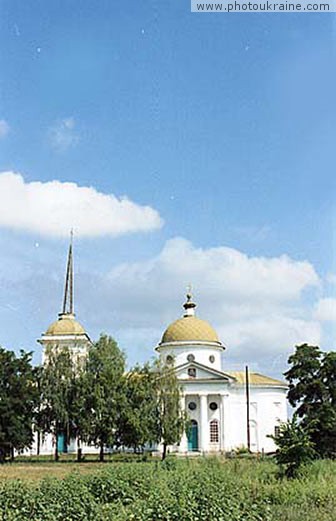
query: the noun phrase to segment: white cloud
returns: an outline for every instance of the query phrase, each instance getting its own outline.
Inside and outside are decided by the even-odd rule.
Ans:
[[[76,129],[76,123],[74,117],[68,117],[58,121],[50,128],[48,133],[50,142],[53,148],[59,151],[65,151],[68,149],[77,145],[79,141],[79,135]]]
[[[76,183],[55,181],[45,182],[26,182],[21,175],[11,172],[2,172],[0,176],[0,226],[12,229],[24,230],[50,236],[67,237],[72,226],[77,236],[99,236],[108,235],[115,236],[132,232],[141,232],[153,230],[162,227],[162,220],[157,211],[148,206],[141,206],[131,201],[125,197],[119,198],[112,194],[104,194],[91,187],[80,187]]]
[[[3,119],[1,119],[0,122],[0,139],[6,137],[9,132],[10,128],[7,122]]]
[[[282,354],[286,355],[293,350],[294,346],[304,343],[319,344],[321,339],[321,329],[320,324],[316,321],[310,320],[309,315],[305,318],[299,318],[292,316],[288,309],[275,313],[271,309],[269,314],[265,313],[255,317],[247,317],[243,320],[236,319],[232,322],[222,326],[219,330],[228,347],[228,355],[234,358],[247,359],[259,364],[264,360],[268,360]]]
[[[124,285],[137,280],[136,286],[141,294],[146,288],[146,294],[154,300],[159,287],[160,294],[171,295],[172,285],[182,292],[190,281],[202,299],[209,303],[215,303],[211,312],[220,315],[226,308],[227,302],[240,306],[258,301],[258,305],[264,307],[272,303],[283,303],[295,301],[300,298],[303,290],[310,286],[319,286],[319,279],[312,265],[306,261],[295,261],[284,255],[275,258],[257,257],[249,257],[238,250],[226,247],[219,247],[206,249],[196,248],[188,241],[182,238],[176,238],[168,241],[159,256],[146,262],[120,265],[111,271],[110,279]],[[219,293],[225,294],[225,299],[218,299]]]
[[[317,320],[324,321],[336,321],[336,299],[334,298],[322,298],[317,302],[315,310],[315,317]]]
[[[193,283],[198,316],[207,320],[214,326],[227,348],[226,359],[245,361],[259,361],[266,372],[269,361],[286,354],[297,344],[305,342],[319,343],[321,334],[319,322],[311,318],[312,310],[303,297],[306,291],[320,286],[320,280],[312,265],[306,261],[296,261],[285,255],[271,258],[249,257],[240,251],[226,247],[203,249],[194,247],[188,240],[176,238],[167,242],[160,254],[156,257],[143,262],[118,265],[105,277],[95,280],[95,294],[88,298],[89,306],[97,307],[100,302],[100,311],[96,318],[96,326],[114,331],[134,330],[132,346],[136,346],[137,330],[140,345],[145,345],[142,332],[152,327],[151,343],[154,329],[157,333],[156,343],[170,322],[181,316],[185,289],[189,282]]]

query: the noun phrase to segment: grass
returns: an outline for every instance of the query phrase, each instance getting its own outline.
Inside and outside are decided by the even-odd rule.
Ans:
[[[118,461],[102,464],[92,461],[80,464],[65,460],[61,463],[20,461],[0,466],[0,520],[11,521],[70,521],[74,520],[93,521],[244,521],[336,521],[336,461],[317,461],[303,469],[300,478],[293,480],[279,479],[277,467],[272,460],[241,459],[225,460],[218,458],[199,458],[187,459],[168,458],[164,463],[156,460],[125,462]]]
[[[81,474],[89,474],[95,472],[103,466],[97,462],[78,464],[71,462],[63,462],[59,463],[47,462],[39,462],[37,463],[7,463],[0,466],[0,481],[18,479],[26,481],[39,481],[45,478],[53,477],[61,479],[74,472]]]
[[[4,464],[0,464],[0,481],[20,479],[21,480],[31,482],[37,482],[43,479],[52,477],[62,479],[69,475],[76,473],[82,475],[98,472],[110,464],[115,464],[119,461],[125,463],[130,462],[142,462],[145,456],[131,453],[129,454],[123,454],[105,455],[105,460],[103,464],[98,461],[97,455],[87,455],[81,463],[76,462],[76,455],[72,454],[64,454],[60,456],[59,462],[55,462],[52,456],[31,456],[27,457],[21,456],[17,457],[13,462],[7,462]]]

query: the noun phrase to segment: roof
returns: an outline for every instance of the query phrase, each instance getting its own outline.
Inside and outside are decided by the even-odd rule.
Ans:
[[[250,372],[249,375],[249,384],[255,386],[280,386],[284,387],[288,385],[281,380],[275,379],[258,373],[254,373]],[[245,384],[245,371],[226,371],[226,373],[236,379],[238,384]]]
[[[55,336],[53,335],[74,335],[74,336],[86,334],[85,330],[80,323],[75,320],[75,315],[71,313],[59,313],[59,319],[50,325],[47,330],[45,335]]]
[[[171,343],[172,342],[201,341],[215,343],[221,346],[221,343],[216,332],[209,323],[194,316],[184,316],[168,326],[163,335],[161,342],[161,344]]]
[[[234,383],[235,379],[228,373],[208,366],[194,360],[193,362],[186,362],[172,369],[176,373],[180,372],[180,371],[190,367],[194,367],[202,370],[218,380],[225,380]],[[198,382],[205,379],[207,380],[209,379],[205,377],[201,378],[197,377],[199,378],[191,379],[189,378],[183,381]]]

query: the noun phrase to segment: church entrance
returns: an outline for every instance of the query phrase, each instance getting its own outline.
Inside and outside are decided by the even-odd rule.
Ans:
[[[191,420],[191,424],[188,430],[187,436],[188,442],[188,451],[194,451],[198,450],[198,425],[197,421],[193,420]]]
[[[64,433],[58,433],[57,440],[57,445],[59,454],[60,453],[67,453],[67,446],[66,437]]]

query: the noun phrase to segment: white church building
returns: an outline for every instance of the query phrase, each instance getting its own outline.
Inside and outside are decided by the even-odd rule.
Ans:
[[[219,339],[216,332],[209,323],[195,316],[196,305],[192,300],[192,296],[188,293],[183,317],[174,322],[166,329],[156,350],[165,361],[172,364],[183,389],[182,407],[187,413],[191,421],[191,427],[179,444],[171,449],[183,453],[194,451],[202,453],[214,453],[231,451],[241,447],[249,447],[252,452],[272,452],[276,449],[274,442],[269,436],[277,433],[280,423],[287,421],[287,404],[286,399],[287,387],[284,382],[257,373],[223,370],[223,355],[225,347]]]
[[[194,315],[196,306],[189,292],[184,308],[183,316],[168,326],[156,348],[157,354],[174,369],[183,389],[182,408],[188,413],[191,427],[178,444],[168,450],[185,454],[192,453],[225,453],[241,447],[249,447],[252,452],[273,452],[275,448],[274,441],[268,436],[276,433],[280,423],[287,421],[287,404],[286,399],[287,387],[284,382],[256,373],[245,371],[240,372],[223,369],[225,347],[210,324]],[[57,320],[51,324],[38,341],[43,346],[42,363],[44,360],[47,347],[68,346],[77,358],[85,357],[91,341],[83,326],[75,318],[73,303],[73,260],[72,245],[70,243],[63,306]],[[48,435],[39,445],[39,454],[51,454],[54,450],[52,435]],[[59,452],[75,452],[77,448],[75,439],[67,445],[65,437],[59,436],[58,445]],[[93,452],[97,450],[93,447],[83,447],[83,452]],[[37,441],[30,452],[36,453]]]

